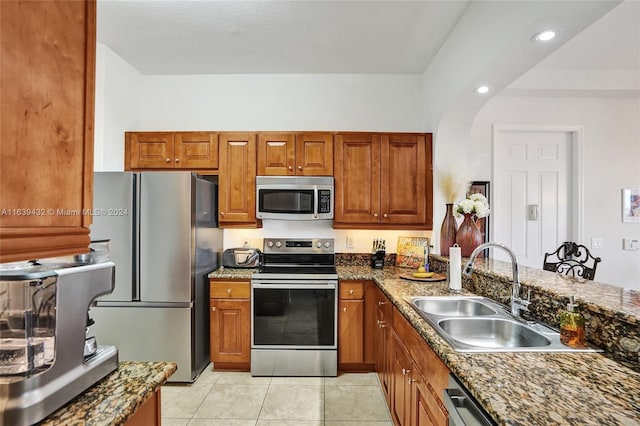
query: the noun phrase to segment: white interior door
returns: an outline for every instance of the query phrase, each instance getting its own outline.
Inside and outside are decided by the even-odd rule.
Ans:
[[[572,230],[570,220],[573,203],[572,198],[572,141],[575,133],[569,130],[519,127],[494,126],[494,174],[493,221],[495,241],[505,243],[512,248],[517,257],[518,263],[535,268],[541,268],[545,252],[555,251],[561,242],[571,240]],[[506,260],[506,256],[496,251],[493,256]]]

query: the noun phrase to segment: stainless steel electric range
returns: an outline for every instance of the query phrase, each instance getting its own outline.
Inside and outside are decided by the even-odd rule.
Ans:
[[[337,376],[337,342],[338,278],[335,265],[334,239],[264,239],[263,258],[259,272],[252,274],[251,283],[251,372],[253,376]]]

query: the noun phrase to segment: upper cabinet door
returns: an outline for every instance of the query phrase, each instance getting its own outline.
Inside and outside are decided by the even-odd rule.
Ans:
[[[427,209],[425,198],[427,179],[427,168],[432,162],[426,163],[426,146],[425,135],[401,134],[382,134],[381,142],[381,222],[397,224],[417,224],[426,223]]]
[[[258,136],[258,149],[257,172],[258,176],[267,176],[272,175],[281,176],[296,175],[295,160],[295,138],[294,134],[288,133],[260,133]]]
[[[0,149],[0,211],[0,263],[87,252],[89,243],[90,209],[92,205],[95,61],[96,1],[0,1],[0,73],[2,80],[0,87]]]
[[[305,176],[333,176],[333,135],[326,133],[315,133],[311,132],[295,134],[289,133],[276,133],[266,132],[258,134],[258,163],[257,174],[261,176],[267,175],[286,176],[300,175]]]
[[[221,227],[230,226],[256,226],[256,190],[255,186],[256,168],[256,135],[252,133],[220,133],[220,166],[219,189],[219,222]]]
[[[335,194],[334,204],[335,206],[334,225],[358,223],[363,224],[380,222],[380,136],[375,134],[337,134],[335,138],[335,154],[334,158]]]
[[[217,170],[219,166],[219,149],[218,133],[214,132],[125,132],[125,170],[147,170],[170,169],[197,170]]]
[[[141,133],[127,132],[125,136],[127,140],[126,142],[129,147],[129,153],[130,165],[132,169],[151,168],[173,168],[174,160],[174,137],[173,133],[167,132],[149,132]]]
[[[333,149],[334,147],[332,134],[311,133],[303,133],[296,136],[295,164],[296,174],[308,176],[333,176]]]
[[[175,144],[173,160],[174,168],[194,170],[192,169],[218,169],[218,149],[219,145],[218,140],[218,134],[214,132],[175,132],[174,137]]]

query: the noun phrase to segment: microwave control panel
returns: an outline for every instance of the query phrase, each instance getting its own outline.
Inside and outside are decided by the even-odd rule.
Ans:
[[[319,190],[318,192],[319,204],[318,209],[318,213],[331,213],[331,191],[329,190]]]

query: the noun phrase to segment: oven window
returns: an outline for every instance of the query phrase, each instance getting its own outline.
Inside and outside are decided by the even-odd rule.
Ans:
[[[314,189],[304,190],[286,190],[280,189],[276,190],[262,189],[259,192],[259,211],[267,213],[291,213],[310,214],[314,213]]]
[[[286,346],[335,346],[335,290],[317,289],[273,289],[255,288],[253,293],[254,301],[254,345]]]

